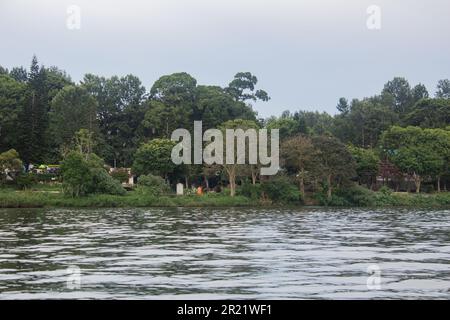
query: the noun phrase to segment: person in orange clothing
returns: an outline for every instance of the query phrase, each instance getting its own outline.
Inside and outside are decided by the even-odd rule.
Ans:
[[[202,195],[203,194],[203,190],[202,186],[199,186],[197,189],[197,195]]]

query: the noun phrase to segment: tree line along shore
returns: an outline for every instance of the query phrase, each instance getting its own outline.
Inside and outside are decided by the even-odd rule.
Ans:
[[[0,66],[0,207],[42,207],[47,206],[104,207],[161,206],[256,206],[279,205],[382,206],[442,207],[450,205],[450,121],[450,79],[439,80],[432,95],[422,83],[411,86],[405,78],[397,77],[386,83],[379,94],[362,99],[339,98],[337,102],[337,114],[307,111],[284,112],[278,117],[260,118],[251,106],[254,101],[269,101],[269,93],[259,88],[256,76],[249,72],[238,72],[226,87],[199,84],[188,73],[178,73],[162,76],[147,90],[136,75],[107,78],[87,73],[79,83],[73,82],[67,73],[56,67],[44,67],[34,56],[30,68],[16,67],[9,70]],[[192,130],[194,122],[201,120],[204,128],[233,129],[280,129],[280,171],[275,176],[259,176],[259,165],[241,164],[212,164],[175,165],[171,160],[171,151],[176,142],[170,140],[171,132],[179,127]],[[178,182],[184,185],[184,196],[175,196],[175,186]],[[196,195],[195,187],[204,190],[203,195]]]

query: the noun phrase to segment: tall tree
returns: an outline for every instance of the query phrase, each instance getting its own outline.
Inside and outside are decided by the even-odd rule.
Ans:
[[[399,77],[395,77],[394,79],[386,83],[382,92],[383,95],[387,95],[392,97],[392,102],[391,106],[394,111],[400,114],[404,114],[404,113],[408,112],[412,104],[412,99],[411,88],[409,82],[404,78]]]
[[[223,88],[216,86],[209,86],[199,85],[197,88],[197,93],[193,116],[193,120],[202,120],[204,128],[215,128],[222,123],[236,118],[256,121],[255,113],[251,107],[240,101],[235,101]]]
[[[48,92],[46,86],[47,75],[45,69],[39,66],[36,56],[34,55],[28,77],[27,88],[27,93],[25,99],[24,107],[18,117],[18,143],[17,148],[25,163],[27,165],[33,162],[40,162],[44,161],[47,149],[46,133],[48,125]]]
[[[380,160],[377,154],[374,149],[368,149],[351,146],[348,146],[349,150],[356,163],[356,172],[358,176],[358,180],[359,184],[366,184],[368,188],[372,188],[379,170],[379,164]]]
[[[197,82],[193,77],[186,73],[174,73],[174,74],[162,76],[154,83],[150,91],[150,95],[151,99],[148,103],[147,112],[143,124],[153,137],[160,137],[169,138],[172,131],[177,128],[192,128],[193,111],[197,93]]]
[[[437,87],[436,97],[439,98],[441,98],[450,99],[450,80],[448,79],[442,79],[444,80],[439,80]]]
[[[172,162],[171,157],[172,148],[176,145],[174,141],[167,139],[154,139],[146,143],[141,145],[136,152],[132,169],[134,173],[140,175],[147,174],[151,174],[163,176],[167,180],[170,174],[174,172],[177,166]]]
[[[312,138],[313,145],[317,151],[316,159],[317,163],[320,167],[319,172],[321,177],[325,180],[327,188],[327,198],[331,201],[333,187],[335,183],[339,183],[345,180],[352,178],[355,174],[355,163],[353,158],[346,146],[337,139],[333,137],[325,136],[317,136]]]
[[[427,89],[426,89],[425,85],[421,84],[418,84],[413,88],[411,92],[413,100],[414,103],[420,101],[421,99],[425,99],[429,98],[429,94]]]
[[[118,163],[123,166],[131,165],[132,161],[132,157],[141,139],[141,124],[145,111],[143,104],[146,96],[145,89],[138,78],[132,75],[128,75],[120,78],[116,76],[109,78],[100,77],[90,74],[86,74],[82,82],[82,86],[86,88],[91,95],[97,100],[98,104],[97,113],[102,140],[104,141],[102,145],[103,154],[102,155],[109,164],[116,166]]]
[[[363,147],[376,147],[380,134],[398,121],[398,117],[394,111],[393,111],[381,101],[381,97],[373,97],[362,100],[353,100],[350,112],[345,116],[340,115],[335,117],[333,132],[339,139],[346,143],[350,143],[356,146]]]
[[[16,81],[8,75],[0,75],[0,152],[16,147],[18,141],[17,136],[18,117],[23,107],[26,88],[25,84],[20,83]]]
[[[23,83],[27,82],[28,78],[28,74],[27,70],[23,67],[15,67],[10,71],[9,75],[14,79],[19,82],[23,82]]]
[[[16,150],[12,149],[11,149],[0,154],[0,182],[4,182],[8,177],[8,175],[11,179],[10,173],[14,173],[21,172],[23,168],[22,165],[23,165],[21,160],[20,159],[19,155]]]
[[[240,72],[235,75],[233,80],[229,84],[227,88],[225,89],[235,100],[240,101],[252,100],[254,101],[259,100],[264,101],[268,101],[270,98],[266,91],[259,89],[255,91],[255,87],[258,81],[256,76],[249,72]]]
[[[405,119],[405,123],[408,125],[417,126],[424,128],[444,128],[450,124],[450,99],[444,99],[424,99],[420,100],[417,104],[415,104],[412,110]]]
[[[90,95],[86,89],[80,86],[66,86],[56,95],[51,104],[50,121],[50,134],[53,136],[52,143],[56,150],[63,146],[67,147],[72,144],[72,140],[75,133],[82,129],[86,129],[92,132],[97,132],[96,108],[97,104],[96,100]]]
[[[225,158],[223,166],[224,170],[228,176],[228,179],[230,187],[230,194],[232,197],[235,196],[236,190],[236,177],[240,174],[252,172],[251,167],[253,165],[241,164],[237,164],[237,159],[238,155],[236,138],[235,137],[233,143],[235,148],[234,151],[234,160],[230,163],[226,163]],[[258,130],[258,125],[254,121],[239,119],[231,120],[224,123],[219,127],[223,132],[224,145],[231,142],[226,140],[226,130],[229,129],[234,129],[232,130],[241,129],[245,132],[249,129],[253,129]],[[249,153],[248,144],[246,144],[246,150],[244,156]]]
[[[299,133],[307,133],[313,135],[318,135],[331,134],[333,125],[333,117],[326,112],[310,111],[299,111],[294,113],[293,118],[295,120],[298,122]]]
[[[350,108],[350,106],[347,99],[343,97],[341,97],[338,102],[337,106],[336,107],[338,111],[342,114],[347,114],[349,112]]]
[[[279,118],[274,117],[270,118],[266,121],[266,125],[267,129],[279,129],[279,136],[282,141],[290,137],[296,136],[296,135],[307,132],[305,126],[302,127],[302,122],[295,119],[290,114],[288,115],[282,116]]]
[[[305,194],[305,180],[311,176],[316,164],[315,157],[317,152],[310,138],[305,136],[296,136],[284,141],[281,148],[281,154],[284,166],[290,171],[295,174],[299,182],[300,193],[304,196]]]
[[[432,134],[434,130],[441,130],[439,129],[422,129],[418,127],[409,127],[405,128],[394,126],[382,134],[381,143],[384,152],[388,159],[404,173],[410,175],[414,180],[416,187],[416,192],[419,193],[421,188],[421,184],[424,178],[438,175],[444,166],[446,161],[445,153],[442,153],[441,146],[436,148],[436,136]],[[450,149],[450,132],[441,129],[444,139],[439,139],[440,142],[447,142],[445,149]]]
[[[8,75],[9,73],[8,69],[3,67],[0,65],[0,75]]]

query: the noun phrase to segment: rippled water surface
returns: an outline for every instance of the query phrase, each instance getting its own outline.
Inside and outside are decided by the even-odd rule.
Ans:
[[[80,209],[0,210],[0,298],[116,298],[153,298],[199,299],[234,298],[258,299],[375,298],[450,298],[450,211],[425,211],[405,209],[384,210],[336,209],[221,209],[155,208],[151,209]]]

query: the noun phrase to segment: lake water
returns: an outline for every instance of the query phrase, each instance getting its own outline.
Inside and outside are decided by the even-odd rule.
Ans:
[[[337,299],[362,298],[450,298],[450,211],[398,209],[380,210],[356,209],[249,209],[154,208],[150,209],[67,209],[0,210],[0,299],[52,298],[177,299],[304,299],[330,298]]]

